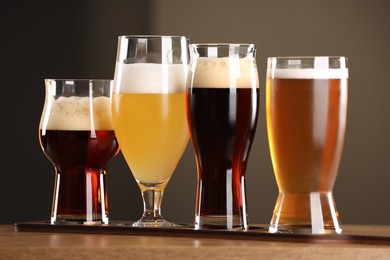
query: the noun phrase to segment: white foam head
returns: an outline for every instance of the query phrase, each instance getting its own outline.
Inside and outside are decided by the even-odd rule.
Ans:
[[[191,70],[192,74],[191,76],[193,81],[192,86],[198,88],[246,88],[259,87],[259,83],[257,67],[254,58],[250,57],[242,58],[231,58],[227,57],[219,58],[212,58],[198,57],[193,64]]]
[[[188,66],[183,64],[161,64],[147,63],[125,64],[117,63],[116,66],[114,81],[114,93],[181,93],[185,92],[185,86],[188,68]]]
[[[53,97],[49,97],[45,105],[46,112],[42,116],[40,128],[50,130],[113,130],[111,115],[110,98],[106,97],[93,97],[92,105],[89,97],[77,97],[74,96],[70,97],[61,97],[55,100]],[[93,110],[92,114],[89,112]]]
[[[267,78],[283,78],[288,79],[286,78],[295,79],[348,79],[348,68],[332,69],[319,69],[307,68],[305,69],[267,69]]]

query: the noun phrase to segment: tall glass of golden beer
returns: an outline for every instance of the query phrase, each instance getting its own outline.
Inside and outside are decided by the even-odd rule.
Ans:
[[[283,232],[321,234],[326,233],[341,233],[342,229],[332,192],[338,172],[343,149],[347,112],[348,74],[347,59],[343,57],[273,57],[268,59],[267,69],[266,100],[267,129],[271,156],[279,193],[269,228],[269,232]]]
[[[55,182],[51,218],[51,224],[71,223],[90,224],[107,224],[109,220],[107,196],[105,181],[107,165],[119,150],[112,123],[111,114],[111,100],[112,80],[84,79],[45,79],[46,96],[39,129],[39,140],[43,151],[55,168]]]
[[[255,58],[256,48],[254,44],[190,44],[191,57],[187,91],[187,117],[191,139],[196,157],[198,178],[195,217],[195,229],[207,228],[226,229],[247,229],[248,223],[246,196],[246,168],[250,151],[256,130],[259,102],[259,84],[257,67]]]
[[[121,150],[131,171],[141,190],[144,204],[144,211],[142,217],[132,225],[142,227],[159,227],[176,225],[165,220],[161,213],[161,204],[164,190],[176,167],[188,143],[189,137],[185,112],[185,86],[188,68],[188,38],[183,36],[129,36],[119,36],[114,81],[114,87],[112,107],[113,123]]]

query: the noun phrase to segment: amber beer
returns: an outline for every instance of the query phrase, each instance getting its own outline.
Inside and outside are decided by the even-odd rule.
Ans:
[[[39,131],[39,138],[41,146],[45,154],[55,167],[56,171],[56,182],[53,201],[51,223],[108,223],[108,207],[105,183],[106,166],[118,152],[119,148],[111,121],[110,97],[102,96],[92,98],[87,96],[63,96],[56,98],[50,96],[51,89],[56,86],[53,82],[47,80],[47,97]],[[76,89],[71,85],[68,89]],[[69,93],[76,94],[73,90]]]
[[[335,69],[322,70],[308,69],[275,69],[272,76],[268,74],[266,90],[267,116],[267,126],[270,149],[275,175],[280,192],[271,223],[270,231],[283,231],[283,229],[309,230],[314,233],[322,233],[329,229],[337,232],[341,232],[338,221],[338,213],[334,203],[332,193],[339,167],[343,148],[346,123],[347,95],[347,70]]]
[[[240,57],[234,55],[241,51],[245,52],[248,48],[242,49],[238,46],[224,45],[218,47],[219,53],[230,52],[228,57],[199,57],[193,60],[190,73],[190,84],[187,88],[187,118],[192,142],[196,157],[198,176],[195,221],[195,228],[215,228],[228,229],[239,228],[243,229],[247,228],[246,190],[245,176],[249,153],[254,137],[257,125],[259,89],[256,65],[253,56]],[[218,46],[209,46],[193,45],[193,52],[200,53],[207,49],[211,52]]]

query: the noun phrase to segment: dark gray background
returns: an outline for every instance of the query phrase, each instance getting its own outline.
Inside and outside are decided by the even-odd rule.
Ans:
[[[349,58],[350,77],[347,130],[343,157],[334,192],[342,223],[347,224],[390,224],[390,168],[390,126],[389,122],[390,104],[390,87],[386,76],[390,73],[390,2],[385,0],[330,0],[326,1],[310,0],[265,0],[215,1],[205,0],[191,1],[175,0],[123,1],[84,0],[80,1],[14,1],[0,4],[1,39],[2,117],[2,155],[0,224],[20,221],[49,219],[54,178],[53,167],[42,153],[38,140],[38,127],[44,99],[44,78],[113,78],[118,34],[152,34],[185,35],[191,38],[191,42],[245,42],[256,43],[258,50],[257,58],[261,87],[258,127],[247,170],[249,215],[251,223],[269,223],[277,194],[277,190],[268,149],[265,120],[265,82],[266,58],[271,56],[320,55],[343,55]],[[196,185],[196,167],[190,143],[167,188],[162,210],[166,218],[174,222],[193,222]],[[107,178],[111,219],[134,220],[140,216],[142,208],[140,193],[123,158],[120,154],[109,166]]]

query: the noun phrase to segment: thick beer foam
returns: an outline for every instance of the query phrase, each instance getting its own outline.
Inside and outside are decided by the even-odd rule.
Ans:
[[[309,69],[277,69],[273,70],[269,69],[267,71],[267,78],[274,78],[307,79],[348,79],[348,69],[313,69],[307,68]]]
[[[201,57],[197,59],[196,66],[192,68],[192,72],[193,82],[192,86],[198,88],[244,88],[259,87],[259,82],[257,68],[254,59],[250,57],[244,58],[231,58],[227,57],[221,58],[207,58]]]
[[[90,97],[77,97],[74,96],[70,97],[61,97],[56,100],[52,97],[50,112],[41,119],[41,129],[54,130],[113,130],[113,127],[111,117],[111,109],[110,98],[106,97],[94,97],[92,100],[93,115],[90,115]]]
[[[148,63],[126,64],[121,64],[117,63],[116,67],[114,85],[115,90],[114,93],[181,93],[185,92],[185,86],[188,68],[188,65],[178,64],[162,64]]]

